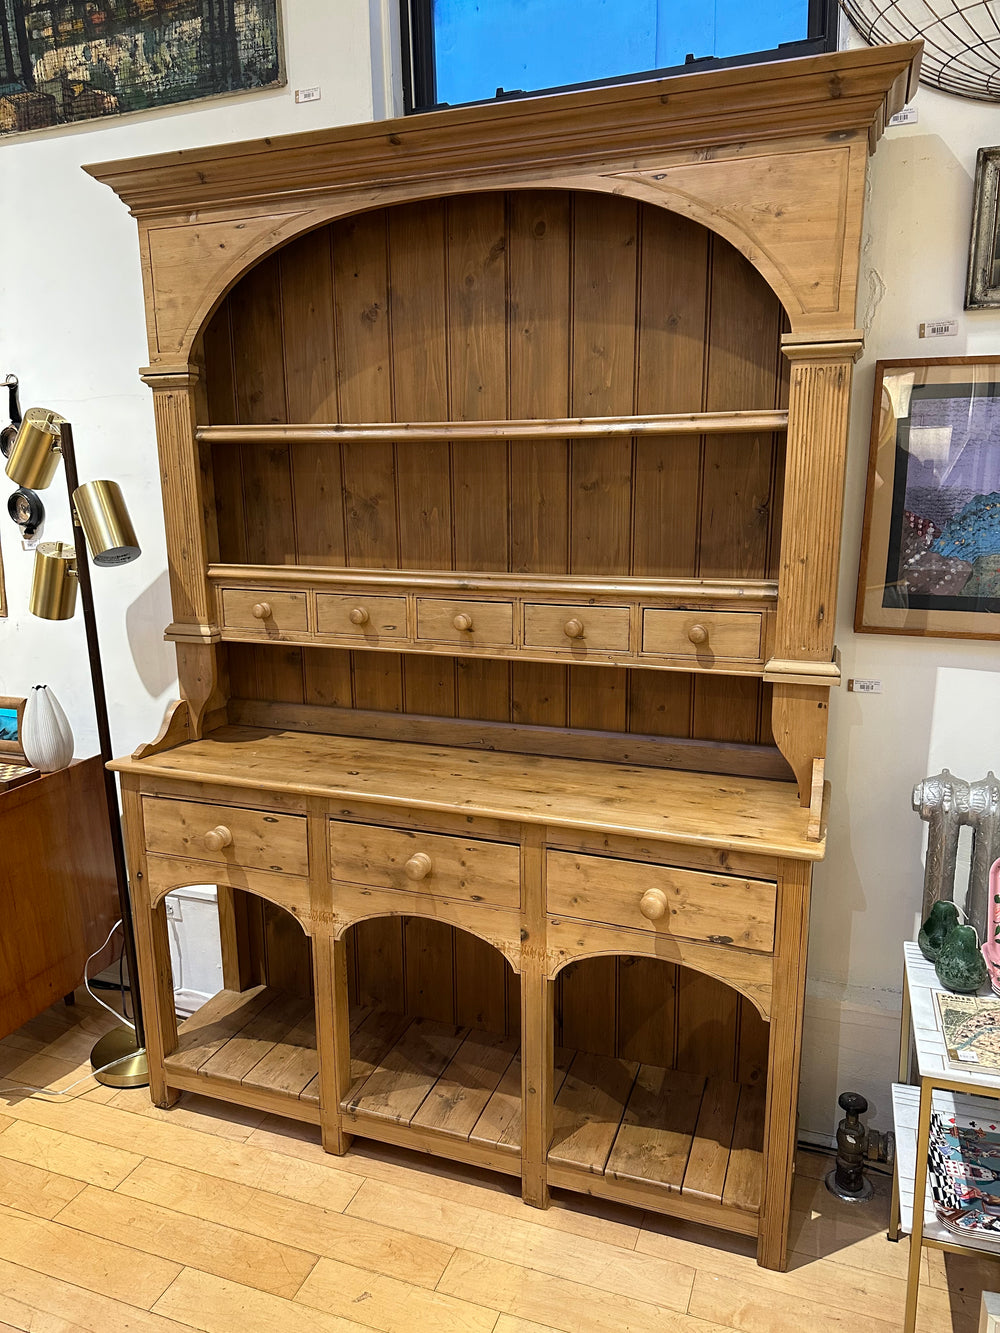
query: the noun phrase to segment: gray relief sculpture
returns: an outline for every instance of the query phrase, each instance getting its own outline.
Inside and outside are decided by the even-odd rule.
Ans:
[[[973,854],[965,905],[967,921],[975,927],[981,941],[985,940],[989,917],[989,869],[1000,854],[1000,783],[991,770],[983,780],[971,783],[953,776],[947,769],[914,785],[912,806],[929,825],[921,919],[926,919],[934,903],[940,900],[954,900],[956,864],[960,830],[964,825],[973,831]]]

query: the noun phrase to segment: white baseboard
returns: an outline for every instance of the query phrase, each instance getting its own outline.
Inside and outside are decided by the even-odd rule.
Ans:
[[[213,996],[195,990],[179,989],[174,991],[174,1006],[178,1017],[187,1019]]]
[[[799,1104],[799,1138],[825,1147],[835,1142],[836,1125],[843,1115],[836,1102],[840,1093],[847,1091],[860,1092],[870,1103],[864,1123],[883,1132],[893,1127],[890,1089],[898,1070],[900,996],[895,992],[853,992],[818,984],[809,986],[805,1006]]]

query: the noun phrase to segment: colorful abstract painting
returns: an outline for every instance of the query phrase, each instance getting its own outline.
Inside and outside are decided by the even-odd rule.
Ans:
[[[0,134],[9,134],[149,109],[216,95],[279,85],[284,82],[278,0],[65,0],[0,0]]]

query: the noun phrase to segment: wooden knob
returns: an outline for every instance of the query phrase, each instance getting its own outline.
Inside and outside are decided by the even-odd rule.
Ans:
[[[688,638],[691,643],[697,646],[706,643],[709,637],[709,631],[705,626],[699,623],[691,626],[688,630]]]
[[[571,639],[575,639],[583,637],[584,633],[584,624],[580,619],[574,617],[565,622],[563,629],[566,636]]]
[[[461,632],[471,631],[473,627],[473,621],[471,616],[465,613],[461,613],[455,616],[452,623],[455,629]]]
[[[423,852],[417,852],[404,865],[406,875],[413,880],[424,880],[432,871],[432,861],[430,856]]]
[[[204,834],[203,843],[206,849],[212,852],[217,852],[232,844],[233,838],[231,830],[222,824]]]
[[[370,617],[368,611],[363,607],[355,607],[349,613],[349,620],[356,626],[363,626],[369,623]]]
[[[270,604],[266,602],[261,602],[254,605],[252,609],[252,613],[255,618],[259,620],[266,620],[272,618],[272,609]]]
[[[640,900],[639,909],[642,915],[650,921],[658,921],[666,915],[668,910],[668,901],[665,893],[657,887],[647,891]]]

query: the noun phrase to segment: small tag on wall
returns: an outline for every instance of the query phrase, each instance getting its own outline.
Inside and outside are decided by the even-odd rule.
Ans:
[[[924,322],[919,325],[919,338],[953,336],[957,336],[959,328],[958,321],[953,319],[941,319]]]
[[[294,95],[294,99],[297,104],[317,101],[321,99],[321,87],[312,87],[303,89],[296,89]]]
[[[893,127],[898,126],[917,123],[919,119],[919,109],[915,107],[906,107],[891,117],[888,123],[889,127]]]
[[[879,694],[883,691],[881,681],[876,679],[856,678],[850,678],[847,684],[848,691],[866,694]]]

